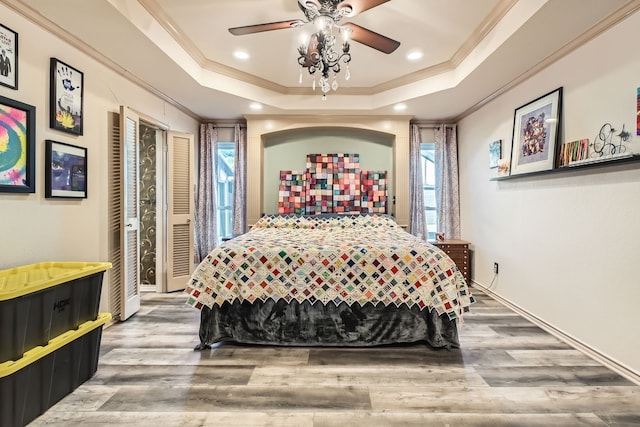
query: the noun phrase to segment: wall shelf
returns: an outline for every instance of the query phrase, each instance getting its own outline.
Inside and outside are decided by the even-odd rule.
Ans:
[[[636,163],[640,163],[640,154],[632,154],[634,155],[623,157],[606,159],[601,161],[597,161],[589,163],[580,164],[573,166],[568,166],[547,170],[515,175],[501,176],[490,178],[490,181],[500,181],[534,176],[551,174],[590,169],[598,167],[625,165]]]

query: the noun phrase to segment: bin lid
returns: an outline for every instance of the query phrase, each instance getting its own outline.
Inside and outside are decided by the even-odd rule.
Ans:
[[[0,363],[0,379],[8,376],[32,364],[75,340],[104,325],[113,318],[109,312],[99,313],[95,321],[88,321],[82,324],[75,330],[70,330],[50,340],[46,346],[38,346],[31,349],[24,353],[23,357],[15,361],[9,361]]]
[[[4,270],[0,270],[0,301],[8,300],[42,290],[73,280],[88,276],[111,268],[113,264],[106,262],[43,262]]]

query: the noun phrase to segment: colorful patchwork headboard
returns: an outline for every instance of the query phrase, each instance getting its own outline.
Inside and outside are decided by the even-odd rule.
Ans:
[[[307,154],[306,171],[280,171],[279,201],[278,205],[279,213],[284,214],[356,213],[387,213],[387,171],[360,171],[359,154]]]

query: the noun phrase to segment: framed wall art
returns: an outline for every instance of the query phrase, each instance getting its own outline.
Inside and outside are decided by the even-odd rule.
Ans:
[[[562,94],[562,86],[520,107],[515,110],[514,119],[510,169],[510,175],[516,175],[553,169],[555,164],[557,144],[561,122]]]
[[[50,198],[87,198],[87,150],[86,148],[50,140],[46,140],[45,163],[45,197]]]
[[[0,96],[0,192],[25,193],[35,193],[35,117],[36,111],[34,106],[29,105]]]
[[[50,127],[59,130],[73,134],[79,135],[83,135],[83,104],[84,76],[82,72],[55,58],[51,58],[50,63]]]
[[[498,168],[498,163],[502,156],[502,140],[498,140],[490,143],[489,148],[489,168]]]
[[[18,89],[18,34],[0,23],[0,84],[13,89]]]
[[[636,92],[636,135],[640,136],[640,86]]]

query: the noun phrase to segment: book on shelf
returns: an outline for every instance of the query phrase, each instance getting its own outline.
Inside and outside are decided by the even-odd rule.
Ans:
[[[570,166],[573,163],[580,162],[588,159],[589,151],[589,139],[583,139],[564,143],[563,143],[560,148],[558,167]]]

